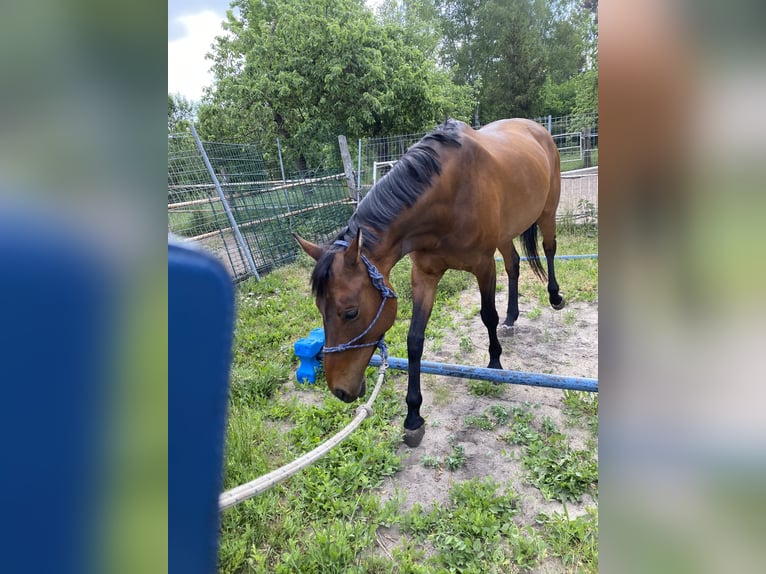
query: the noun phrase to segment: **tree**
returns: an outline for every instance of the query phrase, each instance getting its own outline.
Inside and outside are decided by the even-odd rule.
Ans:
[[[442,46],[443,61],[449,67],[456,82],[472,86],[479,104],[474,111],[474,123],[484,123],[504,117],[519,116],[529,117],[538,114],[541,108],[541,89],[545,80],[544,24],[548,21],[548,10],[543,0],[437,0],[437,6],[441,15],[444,40]]]
[[[266,156],[277,136],[281,139],[285,155],[301,170],[330,161],[337,155],[337,135],[343,133],[350,137],[425,130],[449,115],[466,117],[472,105],[469,90],[453,85],[447,73],[437,68],[411,40],[411,35],[405,27],[393,21],[377,22],[362,0],[237,0],[232,4],[239,9],[239,15],[228,12],[226,26],[229,35],[217,39],[212,56],[215,82],[213,89],[208,91],[199,112],[200,128],[207,139],[260,143]]]
[[[559,0],[433,0],[440,16],[443,41],[440,47],[441,60],[450,71],[455,82],[473,87],[478,105],[474,112],[474,124],[481,124],[504,117],[519,116],[532,117],[548,113],[563,115],[569,114],[579,105],[593,105],[593,79],[597,73],[597,61],[591,56],[598,36],[593,20],[598,1]]]
[[[543,26],[547,18],[547,5],[541,0],[525,0],[505,1],[501,0],[483,4],[480,13],[482,29],[478,45],[484,55],[481,98],[483,122],[505,117],[533,117],[543,113],[541,92],[546,76],[546,57]]]
[[[583,0],[582,7],[582,17],[580,25],[580,29],[584,39],[584,47],[585,61],[583,69],[577,81],[575,103],[572,112],[576,114],[586,114],[598,109],[598,0]]]
[[[580,19],[577,0],[558,0],[549,4],[551,19],[546,25],[547,32],[544,39],[547,72],[542,94],[543,104],[543,113],[560,116],[569,114],[575,104],[577,82],[585,61],[582,35],[579,23]]]
[[[168,94],[168,134],[176,133],[188,130],[188,126],[194,119],[196,112],[195,105],[179,94]]]
[[[188,100],[179,94],[168,94],[168,186],[196,183],[195,164],[197,160],[196,147],[194,142],[189,133],[189,124],[195,120],[196,106]],[[175,194],[175,199],[187,199],[183,195]]]
[[[383,23],[390,23],[400,26],[406,35],[405,42],[416,47],[430,60],[435,60],[438,54],[438,49],[441,42],[441,23],[439,14],[433,0],[383,0],[377,10],[377,15]]]
[[[452,2],[445,0],[436,0],[436,6],[441,19],[441,26],[443,38],[441,49],[441,60],[449,70],[456,84],[469,86],[478,100],[481,92],[481,75],[479,69],[481,58],[476,52],[476,45],[479,33],[480,22],[478,16],[480,4],[479,0],[463,0],[456,2]],[[480,101],[476,101],[473,112],[473,123],[476,127],[479,123],[479,113]]]
[[[545,86],[546,111],[555,115],[589,114],[597,110],[598,72],[598,59],[597,0],[559,0],[552,6],[555,13],[554,32],[551,38],[549,53],[549,67],[550,73]]]

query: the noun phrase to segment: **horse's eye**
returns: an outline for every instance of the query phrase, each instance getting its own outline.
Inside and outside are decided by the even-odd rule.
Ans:
[[[350,309],[352,310],[348,310],[343,313],[343,319],[347,321],[350,321],[354,319],[358,316],[358,309]]]

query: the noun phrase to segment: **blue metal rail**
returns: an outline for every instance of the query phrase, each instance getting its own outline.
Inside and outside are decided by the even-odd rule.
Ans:
[[[598,254],[580,254],[576,255],[558,255],[553,258],[556,260],[564,260],[587,259],[598,259]],[[526,261],[530,258],[524,256],[520,257],[520,261]],[[503,257],[496,257],[495,260],[498,261],[503,261]],[[546,259],[545,255],[541,255],[539,259]]]
[[[421,372],[438,375],[480,380],[488,380],[492,382],[508,384],[517,384],[530,386],[543,387],[592,392],[598,392],[598,379],[531,373],[508,370],[503,370],[427,361],[421,361]],[[407,371],[408,367],[408,359],[388,357],[389,368]],[[381,356],[377,354],[371,358],[370,366],[379,366],[381,362]]]

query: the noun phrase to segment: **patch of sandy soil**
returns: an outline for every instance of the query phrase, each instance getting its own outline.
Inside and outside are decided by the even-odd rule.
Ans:
[[[423,400],[421,413],[426,420],[426,431],[422,444],[412,450],[403,443],[400,449],[404,468],[384,482],[381,490],[383,501],[399,495],[405,511],[418,502],[426,511],[436,503],[445,505],[452,484],[476,477],[489,477],[521,494],[521,511],[517,519],[519,525],[531,525],[539,512],[563,511],[561,503],[545,501],[537,489],[522,482],[524,471],[516,456],[520,448],[510,445],[499,438],[509,430],[504,425],[492,431],[466,427],[464,420],[467,415],[481,415],[491,405],[500,404],[510,411],[511,406],[527,404],[539,422],[548,415],[569,438],[573,448],[583,449],[589,437],[589,431],[569,422],[564,415],[563,390],[505,384],[505,391],[500,398],[481,397],[469,394],[469,380],[425,374],[421,381]],[[546,307],[535,319],[528,316],[536,305],[522,295],[519,302],[520,316],[515,326],[499,333],[503,350],[501,361],[504,368],[521,371],[598,378],[598,303],[569,303],[561,312]],[[441,344],[427,341],[423,359],[485,367],[488,362],[488,335],[479,315],[480,301],[478,289],[470,289],[463,294],[456,329],[445,336]],[[452,452],[454,443],[463,446],[467,460],[466,464],[453,472],[424,467],[420,459],[426,455],[443,459]],[[580,504],[569,503],[566,508],[571,518],[583,514],[586,508],[597,504],[586,494]],[[388,548],[396,545],[400,536],[398,530],[381,529]],[[504,319],[506,290],[497,294],[497,308]],[[406,394],[406,379],[397,383],[397,391],[403,402]],[[540,572],[556,571],[549,561]]]

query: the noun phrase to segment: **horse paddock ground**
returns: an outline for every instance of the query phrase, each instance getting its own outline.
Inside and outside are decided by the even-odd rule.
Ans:
[[[535,416],[530,426],[540,425],[547,417],[563,433],[573,451],[590,452],[597,462],[597,434],[582,421],[574,421],[567,414],[564,390],[516,385],[501,385],[502,391],[499,396],[477,396],[469,391],[471,381],[435,375],[423,375],[423,411],[427,426],[425,437],[418,448],[399,447],[398,453],[402,458],[402,470],[386,479],[381,489],[382,500],[398,497],[403,510],[410,511],[417,505],[424,510],[450,504],[450,490],[456,484],[474,479],[491,479],[502,489],[510,489],[520,495],[519,512],[515,519],[519,525],[534,525],[539,514],[564,513],[564,504],[559,500],[546,500],[539,490],[524,480],[526,471],[522,463],[521,446],[510,444],[505,438],[509,432],[508,423],[499,425],[491,413],[523,409]],[[501,359],[504,368],[521,371],[598,378],[598,302],[577,301],[558,311],[540,306],[522,293],[519,300],[520,316],[514,327],[501,333],[503,352]],[[480,299],[478,290],[470,289],[461,294],[460,307],[467,310],[441,342],[429,341],[423,358],[441,362],[485,366],[487,359],[487,332],[478,314]],[[580,501],[566,501],[566,512],[570,519],[587,515],[588,510],[597,508],[596,493],[583,493]],[[559,572],[568,571],[557,558],[550,556],[530,571],[537,572]],[[381,533],[382,542],[395,546],[408,536],[395,527]],[[463,451],[465,463],[451,471],[445,463],[458,446]],[[402,377],[396,382],[397,394],[403,397],[406,392],[406,378]],[[497,295],[498,309],[504,300],[504,290]]]
[[[218,571],[227,572],[508,572],[595,572],[597,568],[597,394],[487,383],[424,374],[422,411],[428,427],[422,444],[412,450],[401,443],[401,429],[405,411],[406,374],[389,369],[372,417],[324,459],[270,490],[222,513]],[[358,402],[348,405],[331,395],[321,376],[316,385],[295,384],[292,344],[322,322],[307,287],[312,261],[303,255],[296,263],[239,286],[225,469],[225,490],[246,482],[297,458],[339,430],[352,419]],[[512,333],[500,332],[503,368],[564,375],[597,377],[598,260],[561,261],[556,267],[567,306],[558,312],[549,307],[544,284],[522,263],[519,289],[520,316]],[[455,272],[444,279],[427,333],[423,359],[482,366],[488,364],[487,333],[479,317],[479,293],[472,275]],[[400,298],[399,317],[387,336],[391,356],[406,357],[406,335],[410,310],[408,261],[404,260],[392,271],[392,281]],[[558,238],[560,254],[597,252],[597,235],[561,231]],[[501,322],[505,312],[508,282],[499,262],[497,304]],[[371,368],[368,372],[368,390],[378,371]]]

